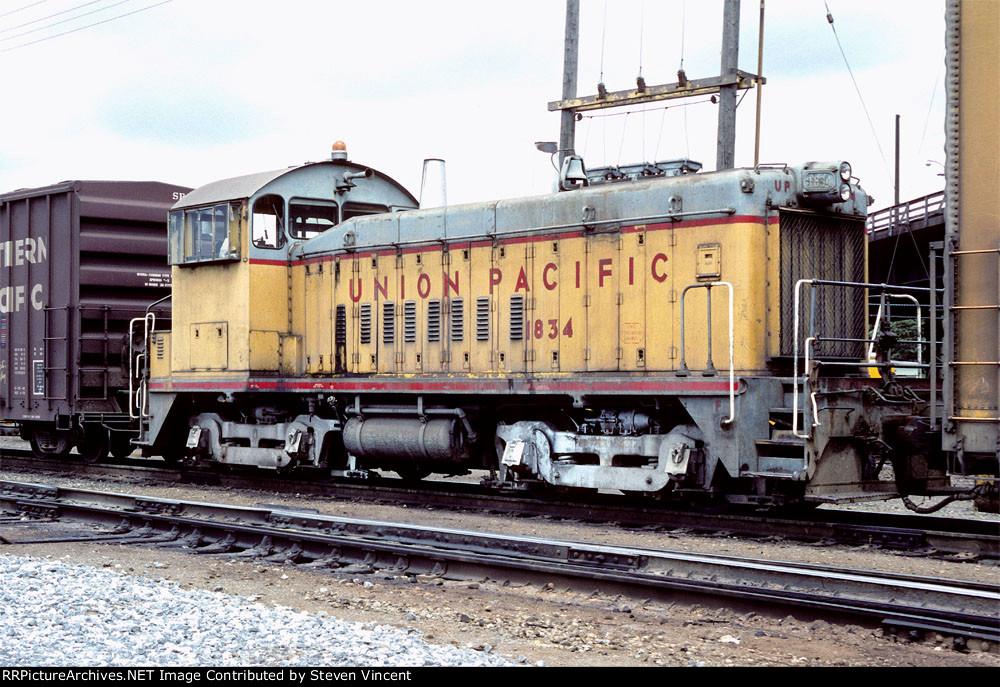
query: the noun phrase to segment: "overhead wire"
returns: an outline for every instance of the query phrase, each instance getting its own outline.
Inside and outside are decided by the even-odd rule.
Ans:
[[[612,112],[601,114],[579,114],[579,119],[593,119],[625,116],[629,114],[634,114],[643,110],[628,110],[623,112]],[[688,103],[681,103],[653,108],[646,110],[646,112],[653,112],[675,108],[685,108],[694,105],[708,103],[712,102],[710,96],[704,99],[695,101]]]
[[[0,49],[0,53],[3,53],[26,47],[40,43],[100,25],[108,23],[152,9],[159,6],[167,4],[174,0],[161,0],[160,2],[96,22],[83,26],[74,28],[63,32],[11,47]]]
[[[66,23],[75,21],[81,18],[105,11],[126,3],[134,1],[132,0],[119,0],[118,2],[102,7],[39,27],[10,36],[4,38],[0,38],[0,42],[4,42],[17,39],[17,38],[39,32]]]
[[[32,3],[10,11],[0,14],[0,18],[5,17],[44,3],[48,0],[38,0]]]
[[[941,72],[944,68],[942,63],[935,80],[931,95],[920,141],[917,152],[918,158],[920,157],[923,150],[923,146],[931,113],[936,93],[936,90],[941,77]]]
[[[827,11],[826,17],[831,28],[857,94],[861,103],[884,165],[886,172],[891,184],[895,186],[898,182],[889,170],[887,160],[859,86],[850,65],[836,29],[833,16],[826,1],[824,0],[824,5]],[[891,278],[893,268],[898,250],[900,237],[902,232],[896,235],[888,269],[886,273]],[[920,251],[912,232],[907,232],[914,244],[915,252],[924,270],[925,274],[929,274],[928,267]]]
[[[836,42],[841,53],[853,84],[860,101],[875,140],[887,174],[892,183],[893,178],[888,166],[887,160],[859,86],[842,45],[834,23],[834,19],[826,0],[823,1],[827,11],[826,17],[835,37]]]
[[[5,33],[11,31],[55,17],[68,13],[81,8],[101,2],[103,0],[92,0],[55,13],[13,26],[4,29],[0,29],[0,33]]]

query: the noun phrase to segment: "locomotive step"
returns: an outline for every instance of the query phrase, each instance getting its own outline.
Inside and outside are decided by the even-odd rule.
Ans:
[[[805,444],[805,440],[800,438],[773,438],[771,439],[762,439],[755,442],[758,447],[793,447],[802,448]]]
[[[757,440],[755,443],[758,456],[761,460],[765,459],[790,460],[801,461],[804,455],[805,447],[804,440],[797,438],[773,438],[775,439]]]
[[[759,477],[773,479],[794,480],[801,479],[798,473],[794,474],[790,472],[776,471],[754,471],[750,472],[742,473],[742,476],[755,477]]]

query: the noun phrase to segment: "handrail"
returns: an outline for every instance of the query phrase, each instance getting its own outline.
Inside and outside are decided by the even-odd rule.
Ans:
[[[686,365],[684,304],[686,295],[689,290],[695,288],[704,288],[708,289],[707,300],[707,320],[708,342],[707,351],[708,357],[705,375],[713,375],[716,373],[712,356],[711,309],[711,287],[716,286],[727,286],[729,294],[728,310],[729,328],[729,392],[730,410],[729,417],[721,421],[723,425],[730,425],[735,420],[735,386],[734,363],[734,289],[732,283],[721,281],[687,285],[683,290],[681,297],[681,330],[680,337],[681,359],[680,366],[676,374],[680,376],[687,376],[690,372]]]
[[[906,293],[886,293],[882,294],[885,298],[904,298],[912,301],[917,310],[917,363],[924,363],[924,345],[931,342],[922,340],[923,332],[921,325],[923,315],[920,310],[922,306],[914,295]],[[882,303],[879,303],[878,310],[875,316],[875,324],[872,328],[872,337],[869,341],[868,352],[868,359],[871,360],[875,355],[875,343],[878,338],[879,326],[882,321]],[[886,310],[891,313],[891,304],[887,304]],[[889,322],[890,314],[885,316],[886,321]]]
[[[811,286],[815,284],[817,280],[809,279],[801,279],[796,282],[794,290],[793,303],[794,316],[793,333],[793,385],[794,383],[792,430],[793,435],[800,438],[809,439],[811,434],[800,434],[798,431],[798,401],[799,397],[798,352],[799,330],[799,318],[801,285],[808,283]]]
[[[810,362],[810,352],[814,345],[817,339],[814,335],[805,339],[805,353],[804,370],[807,377],[811,375]],[[810,392],[810,399],[813,413],[811,427],[817,427],[821,425],[818,419],[818,408],[816,400],[816,392]],[[803,438],[808,438],[808,434]]]
[[[141,357],[146,359],[145,353],[148,349],[150,331],[155,330],[155,321],[156,317],[154,312],[148,311],[144,317],[137,317],[130,320],[128,333],[129,339],[128,353],[129,361],[129,419],[140,419],[147,416],[145,401],[145,382],[140,383],[140,390],[134,390],[133,385],[135,373],[139,372],[137,360]],[[144,323],[142,354],[133,357],[133,340],[135,329],[135,324],[140,321]],[[133,359],[136,363],[136,370],[133,369]],[[133,410],[138,410],[138,414],[134,413]]]
[[[793,302],[794,315],[793,320],[793,401],[792,434],[798,438],[809,439],[812,435],[799,433],[799,402],[800,388],[799,367],[800,305],[803,285],[808,283],[813,291],[813,309],[815,305],[815,286],[828,286],[862,288],[882,294],[881,302],[884,306],[886,297],[912,299],[918,305],[918,347],[928,343],[922,340],[922,330],[919,300],[908,294],[889,293],[890,290],[926,293],[936,292],[936,289],[913,287],[902,287],[891,285],[860,282],[850,282],[814,279],[800,279],[795,284]],[[872,358],[874,343],[878,333],[876,329],[870,339],[828,339],[816,335],[815,324],[811,323],[808,337],[805,342],[807,347],[805,353],[806,374],[802,381],[808,394],[810,366],[822,365],[872,367]],[[822,362],[811,357],[811,349],[816,343],[827,340],[846,340],[865,341],[873,344],[869,348],[868,360],[860,362]],[[930,364],[889,361],[892,366],[903,368],[914,368],[921,369],[930,368],[934,361]],[[815,393],[810,393],[814,414],[812,427],[821,426],[817,416]],[[876,326],[880,321],[880,314],[876,319]]]

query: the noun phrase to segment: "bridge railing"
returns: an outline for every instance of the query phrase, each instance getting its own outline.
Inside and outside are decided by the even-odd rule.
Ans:
[[[891,230],[893,226],[908,225],[923,220],[933,214],[943,212],[945,203],[944,192],[940,191],[897,205],[885,208],[869,215],[866,222],[866,229],[869,236]]]

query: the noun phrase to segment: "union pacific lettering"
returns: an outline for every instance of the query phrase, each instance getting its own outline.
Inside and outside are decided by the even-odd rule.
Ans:
[[[427,272],[420,273],[416,278],[416,284],[407,283],[406,274],[398,273],[399,298],[430,298],[460,296],[461,270],[441,272],[440,283]],[[570,274],[560,275],[560,265],[550,261],[541,266],[540,288],[550,292],[559,287],[562,279],[568,277],[572,282],[574,289],[586,289],[588,284],[584,278],[586,264],[578,260],[562,267]],[[665,224],[621,227],[621,233],[626,234],[638,231],[651,231],[722,224],[755,223],[777,224],[778,217],[734,216]],[[620,267],[629,286],[635,285],[643,269],[656,283],[663,283],[668,279],[667,265],[669,257],[660,251],[650,257],[644,265],[637,265],[634,255],[624,259]],[[489,294],[514,279],[514,293],[529,293],[533,289],[529,271],[523,265],[512,268],[490,267],[488,275]],[[355,277],[349,279],[349,293],[352,302],[359,302],[367,296],[388,299],[390,290],[390,276],[384,274],[371,277],[370,291],[366,290],[367,279]],[[340,256],[325,256],[293,261],[293,265],[308,265],[332,261],[351,260],[363,257],[397,257],[396,250],[376,250]],[[597,261],[595,274],[598,288],[617,287],[615,259],[604,258]],[[499,245],[571,239],[585,237],[584,232],[567,232],[533,237],[518,237],[500,241]],[[486,247],[496,245],[490,241],[473,241],[454,244],[451,249]],[[440,246],[406,247],[401,253],[443,252]],[[284,265],[284,261],[253,259],[250,263]]]
[[[442,272],[440,291],[436,290],[429,272],[418,275],[415,289],[417,298],[426,299],[433,293],[441,293],[443,297],[460,296],[460,270],[452,273]],[[548,291],[555,290],[559,285],[559,265],[550,261],[541,270],[541,287]],[[649,261],[649,273],[656,282],[664,282],[667,278],[666,264],[669,259],[664,253],[658,253]],[[598,261],[598,287],[603,288],[613,285],[615,273],[612,259],[608,258]],[[493,294],[495,289],[511,278],[512,270],[505,271],[497,266],[489,269],[489,293]],[[370,293],[387,300],[389,292],[389,275],[373,276]],[[358,303],[366,295],[365,282],[360,277],[350,279],[349,290],[351,300]],[[519,266],[513,293],[524,292],[531,292],[531,284],[525,267]],[[574,288],[580,289],[585,286],[581,281],[582,262],[573,262]],[[628,285],[635,285],[635,257],[629,257],[627,264]],[[412,290],[408,296],[406,276],[402,273],[399,277],[400,298],[412,297]]]

